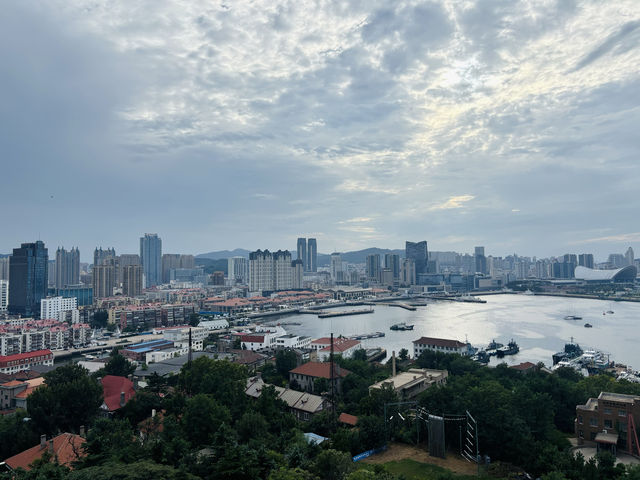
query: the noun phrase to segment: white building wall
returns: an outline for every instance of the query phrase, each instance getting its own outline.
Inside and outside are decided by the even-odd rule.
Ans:
[[[77,297],[50,297],[41,300],[41,318],[46,319],[58,319],[59,313],[72,310],[77,309]]]
[[[6,312],[8,304],[8,298],[9,280],[0,280],[0,313]]]

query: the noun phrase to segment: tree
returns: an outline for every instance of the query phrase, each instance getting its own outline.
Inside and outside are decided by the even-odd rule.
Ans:
[[[362,348],[356,350],[353,354],[352,358],[355,360],[363,361],[367,361],[367,358],[366,349]]]
[[[136,369],[136,365],[135,365],[122,355],[116,351],[116,353],[111,355],[109,360],[102,369],[97,372],[97,376],[111,375],[127,377],[132,374],[133,374]]]
[[[196,313],[191,313],[189,316],[189,325],[193,327],[197,327],[198,326],[200,322],[200,318],[198,314]]]
[[[319,377],[314,380],[313,387],[313,392],[318,395],[321,395],[322,393],[329,392],[330,388],[330,384],[328,378]]]
[[[352,458],[349,454],[332,449],[328,449],[320,453],[317,457],[314,463],[313,470],[322,480],[341,480],[349,473],[355,469]]]
[[[61,431],[77,432],[81,425],[89,426],[90,422],[99,412],[102,401],[102,386],[94,379],[88,375],[88,371],[83,367],[77,364],[70,364],[61,366],[54,370],[45,374],[45,385],[36,388],[29,398],[28,411],[34,423],[34,429],[42,433],[52,434]]]
[[[290,349],[280,349],[276,354],[276,360],[275,360],[277,372],[282,376],[285,381],[287,381],[289,377],[289,371],[297,367],[297,359],[296,355],[294,351]]]
[[[286,468],[282,467],[279,469],[271,472],[267,480],[319,480],[319,478],[311,473],[307,471],[300,468]]]
[[[193,447],[203,446],[210,444],[212,436],[223,423],[230,423],[231,417],[229,410],[225,407],[219,404],[215,399],[208,395],[203,394],[199,394],[187,401],[184,415],[182,421],[183,428],[187,438],[191,443]]]
[[[198,480],[198,477],[165,465],[159,465],[149,461],[140,461],[131,464],[113,463],[108,463],[100,466],[96,466],[79,470],[74,470],[68,477],[69,480],[146,480],[150,479],[159,480]]]
[[[403,361],[407,360],[408,356],[408,351],[406,348],[402,348],[399,352],[399,357],[398,355],[399,360]]]
[[[102,464],[108,462],[119,462],[130,463],[144,458],[144,453],[128,421],[123,420],[99,418],[92,426],[87,435],[87,440],[84,446],[87,456],[78,462],[82,465],[88,467]]]
[[[94,313],[93,318],[91,322],[91,328],[103,328],[107,326],[108,318],[108,312],[105,310],[99,310]]]

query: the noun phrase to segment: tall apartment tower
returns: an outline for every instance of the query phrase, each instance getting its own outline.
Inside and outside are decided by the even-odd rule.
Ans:
[[[247,284],[249,280],[249,260],[244,257],[239,256],[235,256],[228,259],[228,271],[227,275],[231,285],[242,284]]]
[[[292,289],[303,289],[303,265],[302,260],[298,259],[291,262],[292,274]]]
[[[312,272],[317,272],[317,242],[315,238],[309,238],[307,244],[307,260],[304,266],[305,271]]]
[[[593,254],[580,254],[578,257],[578,265],[593,269],[594,267],[594,258]]]
[[[306,272],[307,268],[308,257],[307,248],[307,239],[301,237],[297,239],[297,259],[302,261],[303,268]]]
[[[142,291],[142,266],[138,264],[139,265],[130,265],[122,266],[122,283],[123,295],[133,297],[141,295]]]
[[[24,316],[37,316],[40,312],[40,300],[47,297],[48,277],[48,251],[42,240],[34,243],[23,243],[20,248],[13,249],[13,254],[10,260],[10,283],[8,313],[17,314]]]
[[[94,300],[113,296],[113,290],[116,284],[116,272],[114,262],[110,264],[105,264],[94,266],[93,271],[93,296]]]
[[[476,273],[488,274],[487,267],[487,260],[485,254],[485,250],[483,246],[477,246],[474,251],[475,263],[475,269]]]
[[[57,249],[56,253],[55,270],[55,285],[56,289],[60,289],[70,285],[76,285],[79,283],[80,267],[80,255],[77,247],[68,251],[63,247]]]
[[[330,262],[330,267],[331,279],[335,282],[343,281],[344,273],[343,275],[341,254],[337,252],[331,253]]]
[[[393,280],[398,280],[400,277],[400,259],[399,255],[395,254],[385,254],[385,268],[390,269],[392,273]]]
[[[8,303],[8,295],[9,281],[4,279],[0,279],[0,313],[4,313],[7,311]]]
[[[406,241],[405,248],[405,257],[414,261],[416,275],[428,273],[428,254],[427,241],[413,242]]]
[[[284,290],[293,288],[293,270],[290,251],[279,251],[271,253],[267,250],[259,250],[250,253],[249,262],[249,291],[261,291]]]
[[[162,242],[157,234],[153,234],[145,233],[144,237],[140,237],[140,256],[143,268],[144,282],[145,289],[146,288],[157,285],[162,282]]]
[[[371,254],[366,256],[366,276],[368,281],[372,281],[379,282],[381,279],[381,273],[380,254]]]
[[[171,279],[171,270],[178,269],[195,269],[195,258],[193,255],[175,254],[162,254],[162,283],[169,283]]]
[[[9,273],[10,257],[3,257],[5,258],[0,258],[0,280],[9,280]]]
[[[116,253],[114,248],[106,249],[103,250],[102,247],[94,249],[94,260],[93,264],[94,266],[103,264],[105,260],[116,257]]]
[[[626,265],[634,265],[634,252],[632,248],[633,247],[629,247],[625,253]]]

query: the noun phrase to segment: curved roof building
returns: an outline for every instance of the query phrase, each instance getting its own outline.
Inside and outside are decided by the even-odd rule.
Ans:
[[[575,267],[575,278],[578,280],[583,280],[589,282],[634,282],[637,275],[637,267],[630,265],[619,269],[603,270],[592,269],[581,266]]]

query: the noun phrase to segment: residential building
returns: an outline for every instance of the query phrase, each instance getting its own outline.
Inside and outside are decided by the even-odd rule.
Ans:
[[[343,276],[342,261],[340,253],[335,252],[331,254],[330,261],[330,269],[331,279],[336,283],[343,281]]]
[[[225,279],[224,272],[222,271],[214,271],[211,276],[211,285],[220,286],[226,285],[225,284]]]
[[[101,265],[94,265],[93,270],[93,294],[94,300],[113,296],[115,285],[116,287],[116,274],[115,265],[103,264]],[[108,262],[110,260],[104,260]]]
[[[183,326],[179,326],[175,327],[168,327],[163,330],[163,338],[174,343],[174,346],[183,347],[189,347],[189,332],[191,332],[191,347],[193,351],[199,351],[203,350],[203,343],[210,333],[206,328]]]
[[[448,375],[447,370],[420,369],[415,368],[402,372],[387,379],[374,384],[369,387],[369,391],[385,388],[392,388],[397,393],[400,400],[411,400],[430,387],[434,385],[441,385],[445,383]]]
[[[140,239],[140,256],[143,267],[144,283],[145,288],[147,288],[158,285],[162,283],[162,242],[156,233],[146,233]]]
[[[4,280],[8,281],[9,279],[10,265],[10,257],[9,256],[0,258],[0,280]]]
[[[55,263],[55,285],[56,289],[62,288],[71,285],[79,284],[80,264],[80,254],[78,248],[76,247],[68,251],[63,247],[57,249]]]
[[[576,406],[575,432],[578,439],[578,445],[583,445],[587,442],[595,442],[598,451],[608,451],[615,455],[618,450],[635,455],[640,455],[640,446],[638,442],[638,430],[640,426],[640,396],[605,392],[601,392],[598,398],[589,398],[585,404]]]
[[[488,273],[487,264],[487,260],[485,254],[485,250],[483,246],[478,246],[474,248],[475,269],[476,273],[486,274]]]
[[[248,284],[249,280],[249,261],[246,257],[236,256],[228,259],[228,271],[227,276],[230,285],[238,285],[236,284],[244,285]]]
[[[111,416],[117,410],[125,406],[128,401],[135,396],[134,383],[126,377],[119,376],[107,375],[101,379],[103,390],[103,402],[101,409],[104,416]]]
[[[276,342],[275,347],[279,349],[305,349],[310,348],[311,344],[311,337],[292,334],[286,334],[276,338]]]
[[[385,268],[390,269],[392,274],[393,281],[399,281],[400,277],[400,259],[399,255],[395,254],[385,254]]]
[[[314,392],[314,383],[316,379],[324,378],[332,382],[334,387],[337,392],[341,391],[342,379],[352,372],[344,368],[341,368],[338,364],[334,363],[333,373],[331,370],[331,363],[327,362],[323,363],[319,362],[307,362],[297,367],[289,372],[289,378],[290,384],[296,383],[302,391]]]
[[[365,268],[366,276],[368,281],[379,282],[381,279],[381,273],[380,254],[371,254],[366,256],[366,270]]]
[[[633,247],[628,247],[628,248],[625,254],[626,265],[634,265],[634,252],[632,248]]]
[[[145,305],[129,305],[113,307],[109,309],[109,323],[115,323],[122,329],[129,327],[136,330],[144,329],[145,330],[166,326],[183,325],[188,323],[190,315],[195,313],[195,307],[190,304],[170,304],[166,305],[152,304]]]
[[[69,433],[61,433],[51,439],[47,442],[46,435],[41,435],[40,444],[6,459],[4,463],[13,471],[18,469],[22,469],[27,471],[31,470],[31,465],[37,460],[41,459],[46,452],[50,462],[54,462],[72,469],[75,462],[86,455],[84,448],[85,439],[80,435]]]
[[[416,285],[416,272],[415,261],[410,258],[406,258],[401,261],[400,278],[400,284],[405,286]]]
[[[594,268],[594,258],[593,254],[580,254],[578,257],[578,265],[581,266],[592,269]],[[542,278],[544,277],[539,277]]]
[[[308,271],[306,264],[308,262],[307,245],[307,238],[297,238],[297,260],[301,260],[304,271]]]
[[[34,366],[39,365],[53,366],[53,353],[48,349],[42,349],[44,350],[39,350],[5,356],[0,356],[0,373],[11,374],[30,369]]]
[[[427,266],[428,268],[428,254],[427,241],[414,242],[406,241],[405,246],[405,258],[410,259],[414,261],[416,276],[419,274],[424,274],[428,273]]]
[[[279,250],[273,253],[268,250],[259,250],[250,253],[249,264],[249,290],[253,292],[264,291],[268,291],[287,290],[293,288],[293,277],[291,255],[289,251],[285,251]]]
[[[464,356],[470,355],[468,344],[455,340],[438,338],[422,337],[420,339],[413,341],[414,349],[414,358],[419,357],[422,352],[426,350],[450,354],[458,354]]]
[[[98,265],[102,265],[106,259],[115,259],[116,253],[114,248],[102,249],[102,247],[94,249],[94,259],[93,263],[94,267]]]
[[[361,342],[357,340],[352,340],[342,337],[334,338],[333,351],[334,355],[338,355],[347,358],[351,358],[356,351],[362,348]],[[310,346],[317,354],[316,359],[322,362],[330,360],[331,348],[331,337],[322,337],[311,342]]]
[[[7,311],[9,296],[8,290],[9,290],[9,280],[0,279],[0,313],[3,313]]]
[[[162,254],[162,283],[169,283],[171,279],[170,276],[170,271],[173,269],[195,269],[195,259],[193,255],[175,254]]]
[[[290,411],[298,420],[305,421],[311,420],[313,416],[321,412],[331,404],[321,396],[280,387],[267,384],[259,377],[252,377],[247,380],[247,385],[245,390],[245,394],[253,398],[259,398],[266,386],[274,388],[278,399],[286,403]]]
[[[58,319],[61,313],[69,311],[77,310],[77,299],[74,297],[69,297],[67,298],[58,296],[56,297],[48,297],[41,300],[41,318],[46,319]]]
[[[34,243],[23,243],[20,248],[13,249],[13,254],[10,258],[10,282],[8,313],[28,317],[40,315],[40,299],[46,298],[48,290],[48,251],[42,240]]]
[[[142,294],[142,285],[143,277],[142,266],[140,264],[121,266],[122,276],[122,292],[124,296],[134,297]]]
[[[301,260],[295,260],[291,262],[292,274],[292,289],[302,289],[304,282],[303,283],[304,275],[303,264]]]
[[[307,261],[305,264],[306,271],[311,272],[317,272],[317,242],[315,238],[309,238],[307,242]]]

